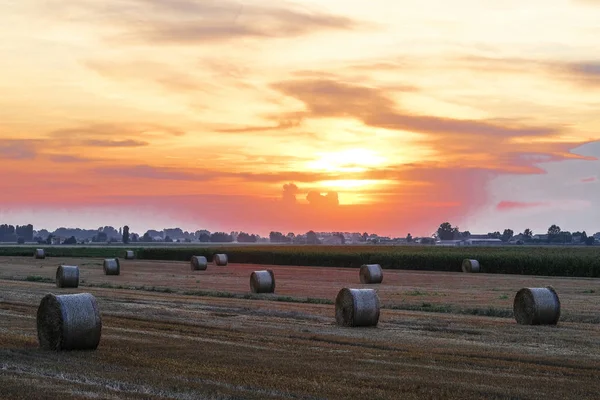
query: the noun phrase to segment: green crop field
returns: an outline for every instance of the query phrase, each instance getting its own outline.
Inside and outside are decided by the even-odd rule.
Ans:
[[[562,247],[558,246],[536,247],[525,246],[477,247],[392,246],[236,246],[187,247],[171,246],[165,247],[131,247],[138,259],[186,261],[193,255],[205,255],[210,261],[215,253],[227,253],[230,262],[237,263],[306,266],[341,267],[355,268],[366,263],[377,263],[386,269],[425,270],[432,271],[460,271],[462,260],[466,258],[477,259],[481,265],[481,272],[488,273],[582,277],[600,277],[600,247]],[[123,257],[125,248],[108,246],[72,247],[50,246],[45,248],[46,254],[51,257]],[[35,247],[0,247],[0,256],[32,256]]]

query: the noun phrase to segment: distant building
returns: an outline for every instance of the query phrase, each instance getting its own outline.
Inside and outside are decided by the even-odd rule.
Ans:
[[[489,235],[487,234],[470,234],[467,239],[490,239]]]
[[[532,239],[536,241],[547,241],[548,239],[548,235],[546,234],[535,234],[537,235],[533,235]]]
[[[509,239],[508,243],[511,244],[518,244],[522,243],[526,241],[527,237],[522,234],[518,234]]]
[[[502,245],[503,243],[501,239],[488,238],[482,239],[474,239],[470,238],[465,240],[464,241],[464,245]]]

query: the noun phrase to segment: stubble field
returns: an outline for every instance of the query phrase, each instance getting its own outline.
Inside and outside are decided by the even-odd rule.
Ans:
[[[594,399],[600,390],[600,287],[598,279],[385,270],[382,285],[360,285],[357,269],[231,264],[225,267],[209,266],[207,271],[191,271],[187,262],[134,260],[121,262],[121,276],[104,276],[101,259],[0,257],[0,388],[4,399],[115,398],[124,399],[263,399],[267,398],[322,399],[370,398],[375,399],[447,398]],[[103,320],[102,338],[97,351],[56,353],[38,349],[35,316],[40,300],[47,293],[60,294],[89,292],[97,297]],[[558,327],[517,325],[512,316],[512,302],[516,291],[523,287],[539,287],[553,284],[562,302],[562,317]],[[342,287],[371,287],[377,289],[383,307],[377,328],[343,328],[335,325],[333,300]],[[248,288],[251,271],[269,268],[276,273],[276,293],[271,295],[251,295]],[[59,264],[80,266],[80,288],[61,289],[54,287],[54,274]]]

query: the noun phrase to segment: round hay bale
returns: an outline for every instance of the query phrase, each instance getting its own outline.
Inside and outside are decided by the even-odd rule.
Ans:
[[[130,250],[126,250],[128,251],[125,251],[125,259],[129,260],[134,259],[135,259],[135,255],[134,251]]]
[[[36,249],[34,253],[34,258],[37,259],[45,259],[45,253],[44,249]]]
[[[344,288],[337,294],[335,305],[335,316],[337,324],[341,326],[357,327],[362,326],[377,326],[380,313],[380,302],[377,293],[374,289],[356,289]]]
[[[95,350],[99,344],[102,326],[101,318],[95,297],[88,293],[60,295],[48,294],[42,298],[37,313],[37,329],[40,348],[51,350]]]
[[[112,259],[105,259],[103,263],[103,270],[106,276],[107,275],[120,275],[120,263],[118,258],[114,258]]]
[[[79,283],[79,266],[72,266],[62,265],[57,268],[56,275],[56,286],[60,288],[77,288]]]
[[[517,323],[523,325],[556,325],[560,317],[560,301],[558,296],[553,287],[549,286],[544,288],[522,288],[515,294],[513,309],[514,315]]]
[[[190,262],[191,266],[191,270],[206,270],[207,268],[208,262],[206,257],[202,256],[192,256]]]
[[[252,272],[250,279],[250,286],[252,293],[274,293],[275,289],[275,279],[274,274],[272,270],[261,270]]]
[[[480,272],[480,265],[478,261],[473,259],[464,259],[462,263],[462,271],[468,273],[473,273]]]
[[[382,282],[383,278],[383,274],[381,266],[378,264],[367,264],[361,266],[359,271],[360,281],[363,284],[378,284]]]
[[[226,254],[215,254],[214,259],[215,265],[220,266],[226,266],[228,263],[228,258]]]

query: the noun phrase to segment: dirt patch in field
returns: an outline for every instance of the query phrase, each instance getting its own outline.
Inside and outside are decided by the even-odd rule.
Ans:
[[[522,287],[542,287],[551,285],[555,287],[560,297],[562,307],[561,321],[600,323],[600,292],[597,279],[487,274],[476,274],[384,270],[383,284],[365,285],[359,282],[359,269],[280,266],[266,266],[242,264],[230,264],[225,267],[216,267],[211,263],[206,271],[191,271],[187,262],[134,260],[121,260],[121,276],[105,276],[102,269],[102,259],[86,258],[77,259],[63,258],[49,258],[42,260],[24,257],[0,257],[0,279],[14,279],[45,283],[51,287],[56,267],[61,264],[78,265],[80,269],[80,286],[85,287],[102,287],[114,289],[136,289],[141,291],[174,293],[213,297],[240,297],[265,298],[281,301],[307,302],[331,304],[342,287],[369,287],[377,290],[384,308],[447,313],[456,313],[511,318],[514,295]],[[276,293],[258,296],[250,293],[249,279],[252,271],[266,268],[273,269],[277,282]]]
[[[80,264],[82,279],[94,285],[166,287],[172,292],[86,287],[62,290],[41,281],[0,280],[0,386],[5,399],[47,398],[192,399],[325,399],[375,398],[384,399],[449,399],[482,398],[573,399],[594,398],[600,389],[597,372],[600,368],[600,332],[596,324],[564,322],[557,327],[531,327],[518,325],[511,319],[383,308],[378,327],[358,329],[335,326],[333,305],[223,297],[182,295],[187,291],[210,290],[239,294],[249,293],[249,274],[257,266],[237,265],[190,273],[185,263],[123,261],[122,276],[103,276],[100,259],[87,265]],[[544,285],[549,279],[568,304],[581,304],[580,296],[588,296],[585,310],[598,311],[598,297],[580,292],[596,283],[583,279],[516,277],[385,271],[384,284],[377,287],[383,303],[419,302],[447,298],[443,304],[465,307],[480,303],[509,307],[497,294],[523,286]],[[92,293],[97,298],[103,321],[102,339],[97,351],[56,353],[38,350],[35,317],[41,298],[47,293]],[[358,270],[274,267],[278,282],[278,295],[298,298],[333,299],[341,286],[368,287],[358,284]],[[24,279],[37,269],[42,277],[52,276],[57,260],[33,266],[22,260],[1,264],[0,278]],[[57,261],[77,265],[77,260]]]

